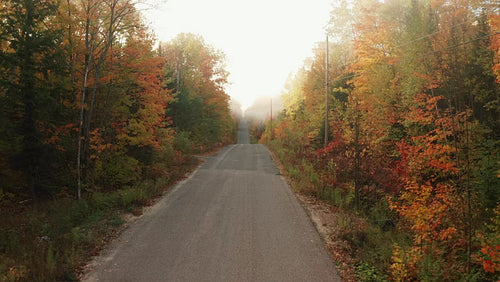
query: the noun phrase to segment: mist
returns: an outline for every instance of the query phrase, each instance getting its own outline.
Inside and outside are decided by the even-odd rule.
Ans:
[[[272,104],[272,115],[274,119],[283,109],[283,104],[281,98],[276,96],[270,97],[272,96],[262,96],[255,99],[253,103],[244,113],[244,115],[247,120],[263,122],[269,119],[271,115],[271,102]]]

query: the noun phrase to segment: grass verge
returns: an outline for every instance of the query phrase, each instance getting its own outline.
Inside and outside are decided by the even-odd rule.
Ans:
[[[33,207],[20,211],[13,212],[7,208],[2,211],[0,225],[0,281],[76,281],[82,268],[92,255],[96,255],[109,240],[118,234],[121,226],[125,223],[124,215],[129,213],[140,215],[144,206],[150,205],[170,187],[195,168],[200,162],[193,157],[192,160],[170,172],[168,177],[162,177],[152,180],[144,180],[132,186],[108,193],[96,192],[86,194],[82,200],[66,198],[40,203]]]

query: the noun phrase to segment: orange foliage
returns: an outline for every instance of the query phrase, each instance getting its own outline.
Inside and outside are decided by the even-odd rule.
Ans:
[[[480,241],[480,251],[473,256],[474,259],[481,264],[484,270],[489,273],[500,273],[500,202],[494,210],[495,215],[491,223],[487,225],[490,233],[484,234],[477,234]]]
[[[495,63],[493,66],[493,71],[497,77],[497,82],[500,83],[500,15],[496,14],[491,14],[489,19],[490,19],[491,34],[492,34],[491,38],[490,39],[491,44],[491,48],[495,53]]]
[[[450,240],[457,231],[456,227],[444,225],[446,219],[447,213],[450,209],[453,190],[451,186],[440,184],[432,185],[428,183],[420,185],[413,180],[408,182],[404,190],[399,198],[399,202],[391,202],[391,208],[396,210],[400,215],[405,217],[411,224],[411,229],[415,231],[416,237],[415,244],[419,245],[424,244],[431,244],[434,242],[440,242]]]
[[[399,181],[403,188],[397,200],[390,199],[390,208],[398,212],[400,216],[406,220],[414,234],[413,247],[405,253],[406,259],[402,259],[403,253],[399,248],[394,248],[392,271],[395,279],[403,280],[417,277],[415,265],[422,262],[425,257],[439,257],[448,253],[452,244],[462,244],[457,240],[458,228],[453,220],[453,214],[457,200],[455,187],[450,183],[441,181],[455,177],[458,170],[454,161],[454,155],[458,150],[447,143],[448,132],[447,128],[452,125],[451,117],[437,110],[437,103],[445,98],[440,96],[434,97],[424,94],[420,94],[415,97],[415,102],[408,116],[408,121],[431,129],[423,134],[410,137],[409,140],[398,142],[398,149],[401,160],[396,163],[396,169],[399,173]],[[407,272],[402,272],[401,267],[402,262],[406,262]]]
[[[353,177],[358,181],[365,206],[371,207],[373,198],[391,198],[389,207],[399,215],[399,226],[413,236],[412,246],[394,246],[391,271],[394,280],[407,281],[425,278],[450,280],[468,275],[479,269],[471,269],[469,256],[474,250],[473,241],[479,215],[484,206],[479,197],[496,194],[489,191],[492,179],[480,158],[485,156],[480,150],[490,141],[497,145],[496,124],[486,109],[497,103],[493,94],[499,89],[492,82],[489,64],[494,59],[493,73],[500,83],[500,14],[489,15],[490,33],[490,47],[494,55],[486,52],[483,15],[478,15],[485,1],[455,0],[420,1],[355,1],[353,11],[357,18],[354,22],[354,35],[347,44],[350,48],[349,53],[332,43],[335,79],[330,79],[331,91],[329,142],[323,148],[321,132],[324,120],[325,62],[324,49],[317,53],[311,64],[306,65],[302,79],[288,95],[301,95],[297,105],[285,110],[284,116],[274,123],[274,136],[291,156],[289,162],[299,168],[304,161],[315,166],[315,173],[320,176],[318,191],[327,187],[352,189]],[[500,242],[492,235],[484,235],[476,261],[488,272],[498,272]],[[351,61],[335,60],[355,55]],[[476,72],[476,64],[488,67]],[[292,139],[293,132],[304,139],[296,140]],[[337,69],[340,61],[345,64]],[[435,262],[431,269],[426,266]]]

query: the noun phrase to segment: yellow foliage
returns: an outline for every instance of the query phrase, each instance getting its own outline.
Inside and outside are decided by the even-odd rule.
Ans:
[[[390,265],[390,269],[391,277],[393,281],[408,281],[409,275],[408,269],[407,267],[405,254],[400,247],[396,244],[395,243],[394,247],[392,259],[393,263]]]
[[[6,274],[0,276],[0,281],[21,281],[25,279],[26,279],[27,271],[25,267],[23,266],[16,267],[14,265],[12,268],[11,266]]]

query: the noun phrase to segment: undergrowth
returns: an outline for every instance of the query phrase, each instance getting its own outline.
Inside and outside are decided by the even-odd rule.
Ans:
[[[96,255],[105,243],[116,234],[120,226],[125,222],[123,218],[124,213],[131,213],[135,215],[140,215],[144,206],[152,203],[153,199],[163,194],[166,189],[195,167],[196,163],[194,160],[183,166],[177,168],[175,172],[170,172],[168,176],[161,177],[154,180],[144,180],[133,185],[113,192],[95,192],[87,193],[82,200],[76,200],[68,197],[60,199],[42,202],[23,211],[9,212],[8,207],[3,207],[0,224],[0,281],[73,281],[78,279],[78,275],[83,265],[92,255]]]
[[[337,217],[337,229],[340,239],[348,243],[349,247],[344,250],[356,261],[355,265],[350,265],[353,269],[355,277],[346,278],[346,280],[365,281],[389,281],[388,271],[392,261],[394,243],[404,246],[411,245],[411,236],[396,229],[394,222],[394,215],[389,209],[386,201],[381,201],[374,203],[371,208],[360,211],[354,211],[354,194],[353,189],[344,189],[337,187],[330,187],[324,186],[312,160],[305,158],[297,159],[297,154],[291,154],[287,148],[283,148],[278,142],[271,141],[266,144],[273,154],[290,183],[293,190],[300,193],[314,196],[329,204],[342,210],[342,215]],[[339,265],[346,264],[341,261],[335,261]]]

